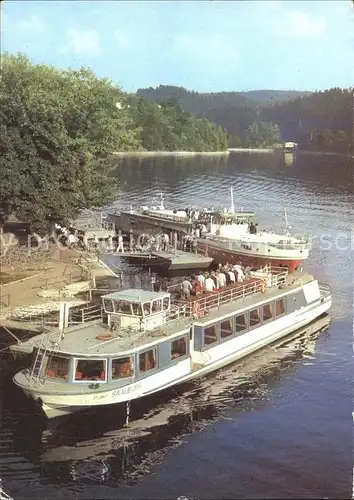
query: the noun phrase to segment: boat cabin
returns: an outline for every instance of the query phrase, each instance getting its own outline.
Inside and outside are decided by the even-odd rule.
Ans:
[[[211,235],[228,238],[232,238],[240,236],[249,233],[249,228],[251,221],[255,218],[255,213],[251,212],[216,212],[210,215],[209,231]]]
[[[163,325],[166,321],[166,317],[170,309],[170,294],[166,292],[155,292],[136,289],[130,289],[112,293],[102,297],[103,307],[104,312],[108,315],[108,325],[111,330],[119,328],[135,327],[140,330],[150,330]]]

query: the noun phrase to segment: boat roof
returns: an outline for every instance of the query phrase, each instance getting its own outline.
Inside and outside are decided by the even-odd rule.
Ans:
[[[142,303],[164,298],[170,294],[167,292],[159,292],[149,291],[138,289],[128,289],[104,295],[102,298],[104,299],[123,300],[121,301],[137,302]]]

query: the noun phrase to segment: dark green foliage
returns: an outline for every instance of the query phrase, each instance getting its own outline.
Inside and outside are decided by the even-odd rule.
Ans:
[[[353,89],[346,89],[335,88],[322,92],[318,92],[304,98],[277,105],[271,108],[263,110],[263,118],[278,123],[284,140],[298,142],[301,148],[322,151],[330,151],[348,154],[351,148],[353,133]]]
[[[195,118],[183,111],[175,99],[160,106],[147,101],[130,97],[106,79],[99,79],[88,69],[62,71],[43,65],[34,65],[23,55],[16,56],[5,54],[2,59],[2,72],[0,84],[0,147],[1,161],[0,178],[0,226],[11,213],[31,225],[34,230],[47,230],[56,222],[65,223],[82,209],[105,204],[114,196],[116,187],[112,173],[112,163],[107,160],[115,151],[160,150],[184,150],[211,151],[227,149],[227,136],[223,130],[205,120]]]
[[[224,130],[207,120],[195,118],[191,113],[183,111],[176,96],[165,101],[161,101],[161,104],[157,104],[142,98],[137,98],[132,96],[129,101],[132,117],[140,130],[141,145],[145,150],[160,151],[224,151],[228,148],[227,136]]]
[[[151,88],[138,90],[137,95],[155,102],[162,102],[172,98],[178,99],[179,103],[185,110],[212,121],[228,131],[230,147],[268,147],[277,144],[279,140],[299,142],[300,148],[322,151],[330,151],[348,154],[351,148],[353,135],[352,116],[353,102],[352,89],[345,90],[337,88],[322,92],[277,91],[267,90],[240,92],[199,93],[188,91],[182,87],[166,86],[160,86],[155,89]]]

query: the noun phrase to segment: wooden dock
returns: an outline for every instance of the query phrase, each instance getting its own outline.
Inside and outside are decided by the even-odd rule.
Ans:
[[[188,252],[175,250],[170,252],[164,251],[157,251],[152,252],[152,255],[162,262],[162,266],[172,271],[173,270],[208,269],[213,260],[211,257],[204,256],[199,254]]]
[[[121,257],[137,263],[139,265],[145,265],[164,268],[171,271],[180,270],[187,270],[208,269],[213,260],[211,257],[209,257],[194,253],[177,250],[172,250],[170,251],[155,251],[147,252],[141,251],[120,253],[115,252],[108,254]]]

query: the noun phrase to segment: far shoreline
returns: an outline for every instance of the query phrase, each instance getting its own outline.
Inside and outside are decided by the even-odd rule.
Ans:
[[[177,156],[184,157],[207,156],[226,156],[230,154],[229,150],[224,151],[133,151],[117,152],[111,153],[115,156],[124,157],[150,157],[148,156],[154,157],[163,156],[168,157]]]

